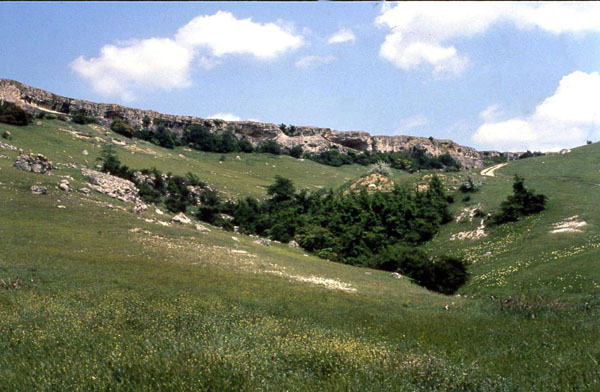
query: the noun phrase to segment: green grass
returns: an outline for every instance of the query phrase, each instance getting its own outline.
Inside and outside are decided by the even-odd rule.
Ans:
[[[0,288],[0,390],[166,390],[389,390],[412,391],[591,391],[600,389],[599,296],[597,207],[595,201],[600,146],[594,145],[575,150],[567,156],[540,157],[514,162],[496,172],[497,177],[476,178],[485,182],[470,204],[483,203],[485,211],[493,211],[509,193],[514,172],[526,177],[526,184],[550,196],[547,212],[490,230],[482,240],[448,241],[451,234],[476,227],[476,223],[450,223],[429,245],[434,252],[461,252],[473,260],[473,280],[455,297],[433,294],[403,279],[393,279],[387,273],[327,262],[280,244],[268,248],[253,243],[253,238],[213,228],[203,234],[188,226],[163,226],[141,218],[168,221],[169,217],[149,211],[139,217],[130,212],[131,206],[96,193],[87,197],[75,192],[67,194],[56,188],[61,176],[70,175],[76,189],[86,184],[78,170],[61,168],[43,176],[11,168],[17,153],[1,150],[0,167],[0,278],[6,283],[17,281],[16,288]],[[306,161],[260,155],[228,155],[225,162],[219,163],[220,154],[164,150],[139,141],[135,144],[161,155],[120,153],[123,162],[133,167],[156,167],[179,174],[192,171],[219,189],[238,195],[262,195],[274,174],[288,175],[299,187],[338,186],[366,172],[366,167],[331,168]],[[44,121],[42,126],[20,128],[0,126],[13,134],[12,145],[46,155],[56,162],[91,163],[100,150],[92,143],[56,129],[68,125],[57,121]],[[588,222],[583,233],[549,234],[550,224],[576,214]],[[355,292],[336,290],[305,280],[316,277],[344,283]],[[48,195],[32,195],[28,189],[34,182],[49,186]],[[425,173],[409,176],[397,172],[398,181],[416,184]],[[73,128],[102,138],[106,135],[85,126]],[[511,295],[514,299],[502,307],[499,300]],[[467,173],[451,173],[445,179],[460,178]],[[458,213],[465,204],[458,201],[452,206]],[[109,210],[104,207],[108,202],[118,208]]]

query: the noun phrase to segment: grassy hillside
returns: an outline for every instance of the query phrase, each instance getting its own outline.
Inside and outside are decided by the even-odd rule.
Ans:
[[[453,207],[457,216],[465,206],[481,203],[484,210],[492,212],[509,193],[514,172],[525,175],[527,185],[550,196],[547,212],[487,231],[489,236],[478,240],[449,241],[452,234],[475,228],[478,222],[451,223],[429,244],[433,252],[461,252],[474,261],[472,282],[453,298],[431,293],[403,279],[394,279],[387,273],[326,262],[284,245],[260,246],[252,238],[211,227],[211,232],[197,232],[192,225],[163,225],[170,217],[150,210],[139,217],[130,212],[131,206],[100,194],[65,193],[56,187],[62,176],[71,176],[74,189],[86,185],[78,169],[62,168],[45,175],[21,172],[11,167],[17,153],[0,149],[0,286],[0,390],[250,390],[555,391],[600,389],[599,307],[596,201],[599,146],[591,145],[564,156],[542,157],[514,162],[496,172],[496,177],[475,178],[484,183],[469,203],[456,202]],[[338,186],[366,172],[364,167],[333,168],[285,157],[233,154],[219,164],[220,155],[180,150],[169,151],[136,140],[136,152],[119,146],[120,159],[132,167],[155,167],[182,175],[189,170],[231,196],[261,195],[276,173],[290,177],[299,187]],[[102,141],[80,138],[58,128],[81,132],[105,140],[104,130],[45,120],[42,125],[19,128],[0,125],[0,132],[11,130],[14,146],[46,155],[55,162],[92,165]],[[548,234],[552,224],[574,215],[587,222],[582,233]],[[426,173],[409,176],[398,172],[396,180],[417,184]],[[33,195],[28,188],[37,183],[48,186],[48,195]],[[446,175],[447,183],[456,185],[465,173]],[[500,304],[509,295],[517,299]]]

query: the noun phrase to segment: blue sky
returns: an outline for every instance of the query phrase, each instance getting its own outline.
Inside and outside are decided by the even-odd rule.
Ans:
[[[380,135],[404,134],[447,138],[481,149],[516,150],[557,150],[600,138],[600,3],[397,3],[384,5],[380,2],[342,3],[230,3],[20,3],[0,2],[0,77],[10,78],[69,97],[122,104],[166,113],[328,127],[340,130],[361,130]]]

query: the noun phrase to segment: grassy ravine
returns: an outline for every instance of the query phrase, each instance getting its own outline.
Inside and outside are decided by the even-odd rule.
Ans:
[[[203,234],[188,226],[163,226],[140,218],[170,220],[150,210],[139,218],[130,212],[131,206],[96,193],[86,197],[76,192],[66,194],[55,187],[63,176],[72,176],[71,184],[76,189],[86,184],[79,170],[61,167],[48,176],[22,172],[11,167],[17,153],[0,149],[0,206],[0,280],[0,336],[0,390],[186,390],[259,390],[600,391],[600,281],[598,211],[600,145],[591,145],[564,156],[541,157],[514,162],[496,172],[496,177],[475,178],[485,183],[467,204],[457,197],[456,214],[465,206],[482,202],[484,210],[494,211],[509,192],[514,172],[525,176],[527,185],[550,196],[547,212],[489,231],[489,236],[478,240],[450,241],[450,234],[476,227],[478,222],[450,223],[429,246],[433,252],[461,252],[472,260],[473,280],[454,298],[431,293],[403,279],[392,279],[389,274],[323,261],[281,244],[266,248],[253,243],[253,238],[213,229]],[[275,173],[288,176],[300,187],[339,186],[367,171],[357,166],[333,168],[286,157],[232,154],[219,164],[220,155],[181,150],[169,151],[138,141],[146,153],[117,148],[122,162],[136,168],[153,166],[182,175],[189,170],[232,197],[243,195],[263,196]],[[78,138],[60,129],[72,124],[43,120],[42,125],[23,128],[0,125],[14,135],[9,144],[49,156],[54,162],[92,165],[103,141]],[[551,224],[576,214],[588,223],[583,233],[548,234]],[[313,277],[336,280],[357,291],[348,292],[301,280]],[[103,140],[111,136],[87,126],[72,128]],[[28,188],[36,182],[50,187],[47,195],[32,195]],[[418,182],[420,175],[395,174],[399,182]],[[460,178],[467,173],[447,175],[446,179]],[[513,299],[501,307],[500,301],[510,295]],[[109,202],[117,209],[104,208]]]

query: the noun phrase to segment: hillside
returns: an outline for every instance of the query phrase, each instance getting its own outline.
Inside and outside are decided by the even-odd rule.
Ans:
[[[230,198],[245,196],[263,197],[275,174],[285,174],[301,189],[337,188],[354,182],[368,170],[355,164],[337,168],[270,154],[215,154],[176,148],[170,151],[136,139],[125,146],[114,142],[122,137],[98,125],[79,125],[56,120],[34,120],[34,126],[17,127],[0,124],[0,134],[10,131],[12,140],[0,139],[4,144],[47,156],[59,167],[46,175],[17,171],[12,165],[19,152],[0,148],[0,279],[0,350],[0,385],[7,390],[269,390],[552,391],[600,389],[599,347],[600,285],[598,206],[600,145],[583,146],[565,155],[545,156],[511,162],[485,177],[477,170],[442,174],[442,180],[457,200],[450,206],[456,219],[445,226],[427,246],[434,253],[464,254],[471,262],[472,280],[454,296],[439,295],[384,272],[329,262],[283,244],[260,245],[253,238],[206,225],[208,232],[171,222],[172,214],[156,212],[153,207],[139,216],[131,212],[132,205],[93,191],[88,196],[77,191],[87,183],[80,167],[93,167],[103,145],[113,143],[123,163],[136,168],[156,166],[182,176],[189,170]],[[483,230],[485,236],[478,239],[454,239],[461,233],[478,230],[480,220],[470,220],[468,208],[494,212],[509,193],[515,172],[525,177],[527,185],[549,196],[548,210],[513,223]],[[394,182],[422,186],[431,172],[410,174],[393,170]],[[456,188],[470,174],[480,186],[467,202]],[[32,194],[31,185],[47,186],[46,195]],[[75,191],[66,193],[57,186],[64,178]]]
[[[483,167],[483,160],[503,154],[493,151],[479,152],[473,148],[459,145],[454,141],[412,136],[371,136],[368,132],[356,131],[340,131],[310,126],[297,126],[287,125],[285,129],[275,124],[250,121],[229,121],[163,114],[154,111],[136,109],[114,104],[97,103],[64,97],[8,79],[0,79],[0,100],[17,103],[33,113],[41,111],[71,115],[79,113],[96,118],[105,125],[109,125],[113,119],[122,119],[127,121],[134,127],[142,126],[145,117],[154,125],[160,123],[166,125],[169,130],[179,136],[192,124],[201,124],[212,132],[222,132],[229,129],[239,138],[245,138],[255,146],[267,140],[276,141],[279,145],[291,148],[300,144],[305,151],[316,153],[336,149],[343,152],[350,150],[361,152],[397,152],[408,151],[416,147],[424,149],[427,153],[433,156],[448,154],[466,167]]]

